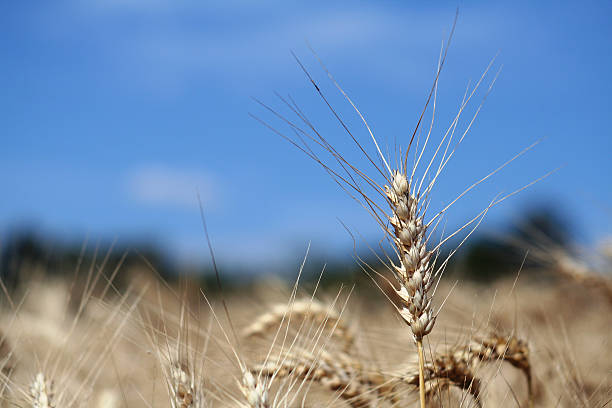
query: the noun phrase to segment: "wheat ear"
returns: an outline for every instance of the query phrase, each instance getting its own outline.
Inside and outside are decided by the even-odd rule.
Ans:
[[[30,395],[32,404],[32,408],[54,408],[53,401],[54,396],[53,387],[53,382],[47,380],[42,372],[39,372],[35,377],[33,381],[30,386]]]
[[[270,406],[268,402],[268,385],[266,381],[261,379],[261,375],[254,376],[249,370],[244,370],[241,383],[238,384],[248,404],[248,408],[269,408]]]
[[[421,407],[425,407],[425,389],[423,343],[423,337],[430,333],[435,323],[435,318],[431,305],[430,291],[434,280],[433,266],[431,262],[432,252],[427,249],[426,245],[427,239],[426,234],[427,228],[423,221],[419,197],[411,194],[407,174],[396,169],[393,174],[391,186],[385,185],[385,191],[392,213],[389,219],[394,231],[393,241],[399,257],[399,265],[393,265],[395,276],[399,284],[399,289],[394,289],[401,300],[399,312],[404,321],[409,325],[418,348],[419,368],[419,383]]]
[[[451,386],[455,386],[466,391],[471,394],[478,406],[482,405],[480,394],[482,381],[475,375],[480,363],[484,362],[505,361],[524,372],[527,381],[529,406],[533,406],[533,388],[528,344],[514,336],[505,336],[494,333],[486,337],[471,340],[465,345],[454,348],[445,353],[434,355],[431,363],[425,364],[425,393],[429,399],[437,390]],[[419,386],[419,374],[415,372],[408,372],[402,378],[403,382],[415,386]]]
[[[354,335],[350,327],[345,324],[340,315],[332,306],[324,304],[314,299],[309,298],[293,302],[274,305],[269,312],[261,315],[250,325],[243,332],[244,337],[251,337],[262,336],[269,333],[287,319],[293,322],[298,321],[311,321],[316,324],[323,325],[331,329],[331,335],[341,341],[345,351],[352,349],[355,339]]]
[[[480,396],[481,382],[475,375],[471,362],[470,355],[463,352],[451,352],[434,356],[431,362],[425,365],[424,376],[424,386],[426,398],[431,398],[439,390],[453,386],[457,387],[469,393],[480,408],[481,404]],[[420,387],[420,372],[410,372],[403,376],[403,381],[408,384],[415,386]]]
[[[197,391],[194,377],[190,372],[187,366],[175,362],[168,368],[169,374],[169,388],[171,396],[171,402],[172,408],[192,408],[203,407],[203,399],[199,392]]]
[[[508,336],[493,333],[488,336],[471,342],[467,351],[473,358],[482,361],[505,361],[524,372],[527,381],[529,406],[533,406],[533,382],[532,378],[528,344],[524,341],[512,335]]]
[[[360,363],[350,355],[340,352],[330,353],[326,351],[320,352],[315,355],[305,350],[292,350],[285,355],[270,359],[265,363],[255,366],[252,371],[262,376],[280,378],[291,376],[306,381],[316,382],[331,391],[336,392],[353,407],[358,408],[370,407],[372,402],[372,396],[376,394],[395,403],[396,399],[395,391],[391,381],[387,381],[386,377],[379,373],[368,373],[364,371]]]
[[[612,279],[603,276],[569,255],[567,251],[560,250],[554,252],[552,258],[556,260],[554,266],[556,271],[562,275],[579,283],[589,288],[600,291],[612,306]]]

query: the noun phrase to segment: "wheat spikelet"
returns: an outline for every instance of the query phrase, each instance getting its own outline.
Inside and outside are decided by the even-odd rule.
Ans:
[[[172,339],[166,331],[163,335],[167,344],[161,345],[156,342],[154,344],[157,350],[157,356],[158,360],[162,366],[164,378],[170,402],[172,408],[202,408],[206,406],[206,400],[203,389],[202,368],[197,365],[195,361],[196,357],[195,351],[191,352],[187,340],[179,336],[179,339]],[[187,331],[186,327],[184,326],[180,329]],[[182,320],[180,325],[185,325]],[[176,344],[170,344],[171,341]]]
[[[268,400],[268,391],[269,385],[266,381],[261,379],[260,376],[254,376],[249,370],[243,370],[242,381],[238,384],[247,402],[246,408],[269,408],[270,406]]]
[[[53,401],[54,396],[53,387],[53,382],[47,380],[42,372],[39,372],[35,377],[30,386],[30,393],[32,408],[54,408]]]
[[[175,362],[169,368],[169,376],[171,400],[172,408],[194,408],[203,407],[203,398],[197,390],[195,378],[190,372],[186,365]]]
[[[274,305],[269,312],[261,315],[242,332],[245,337],[264,336],[280,325],[285,321],[311,321],[316,324],[329,328],[332,336],[338,339],[342,342],[345,351],[349,350],[353,347],[355,339],[354,335],[350,327],[345,324],[340,315],[332,306],[323,303],[314,299],[302,299],[294,302],[278,304]]]
[[[150,308],[144,309],[141,315],[141,323],[151,345],[156,352],[157,361],[161,368],[171,408],[201,408],[206,407],[208,395],[204,392],[204,359],[210,335],[209,331],[202,331],[189,307],[181,297],[178,304],[178,314],[168,313],[158,290],[158,302],[157,309]],[[202,351],[200,347],[200,341],[204,341]]]

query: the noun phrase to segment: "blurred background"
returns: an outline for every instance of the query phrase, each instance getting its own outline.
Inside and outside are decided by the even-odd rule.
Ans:
[[[118,259],[127,254],[127,263],[148,261],[164,276],[210,274],[211,264],[198,203],[200,195],[214,251],[224,277],[276,274],[294,276],[310,244],[308,265],[319,271],[326,262],[331,273],[359,273],[353,258],[353,241],[343,224],[358,238],[357,253],[367,254],[383,235],[372,219],[312,160],[252,117],[256,116],[291,137],[291,130],[253,98],[291,117],[291,113],[275,94],[290,95],[331,143],[346,149],[348,139],[291,54],[292,50],[317,81],[358,139],[368,142],[368,134],[349,105],[335,89],[309,48],[309,43],[368,120],[384,148],[408,143],[433,82],[441,45],[447,38],[459,5],[457,27],[439,83],[433,139],[438,141],[454,118],[467,86],[474,83],[497,54],[491,71],[458,128],[465,131],[495,74],[503,66],[487,100],[432,195],[431,210],[441,209],[467,187],[537,140],[543,142],[452,206],[439,230],[453,231],[480,212],[496,195],[511,192],[560,167],[555,173],[492,209],[456,259],[475,277],[489,278],[504,268],[492,267],[502,261],[515,274],[523,254],[509,251],[507,236],[521,237],[526,225],[534,225],[557,243],[597,246],[612,232],[612,142],[609,121],[612,108],[612,4],[608,2],[444,2],[421,4],[400,1],[350,2],[111,0],[0,3],[0,133],[3,137],[0,152],[0,241],[2,277],[13,276],[26,264],[57,272],[72,271],[79,259],[109,252]],[[359,165],[368,165],[349,148],[347,156]]]

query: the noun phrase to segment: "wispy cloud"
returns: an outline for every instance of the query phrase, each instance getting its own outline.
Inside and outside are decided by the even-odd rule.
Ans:
[[[191,209],[198,206],[198,193],[207,207],[213,206],[219,202],[219,195],[212,176],[202,171],[179,169],[158,165],[149,165],[132,170],[126,177],[126,188],[130,198],[149,205]]]
[[[398,47],[410,46],[412,53],[418,48],[430,49],[431,45],[423,42],[423,33],[431,33],[433,25],[445,32],[450,26],[452,15],[441,16],[422,13],[419,17],[401,8],[386,8],[374,5],[352,8],[325,6],[320,8],[292,6],[279,2],[273,4],[247,1],[209,2],[179,2],[160,0],[98,1],[84,3],[78,0],[74,12],[80,15],[79,20],[89,20],[96,26],[109,26],[113,37],[103,44],[104,52],[123,75],[138,81],[144,80],[160,89],[182,89],[193,83],[213,78],[232,81],[243,87],[273,77],[277,81],[294,67],[288,50],[304,47],[305,41],[310,42],[321,55],[343,55],[367,54],[371,58],[370,65],[387,70],[395,65],[393,60],[380,64],[376,62],[374,44],[383,44],[385,48],[399,51]],[[139,22],[137,26],[124,24],[134,18]],[[257,75],[257,82],[253,82],[249,72]],[[400,51],[395,58],[403,58]]]

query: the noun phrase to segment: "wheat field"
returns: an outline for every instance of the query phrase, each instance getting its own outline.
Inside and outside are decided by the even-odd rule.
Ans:
[[[272,119],[255,118],[298,148],[328,173],[382,230],[378,264],[355,259],[368,281],[368,288],[348,281],[340,285],[324,285],[326,273],[302,283],[302,269],[295,271],[295,283],[267,280],[234,291],[199,286],[193,278],[167,282],[149,269],[109,265],[102,256],[78,267],[72,277],[50,275],[35,269],[20,270],[20,285],[10,288],[3,284],[0,343],[1,405],[8,407],[62,408],[67,407],[253,407],[606,407],[612,400],[612,350],[610,340],[612,303],[611,258],[604,253],[603,273],[569,252],[545,243],[523,249],[539,262],[537,268],[520,268],[510,277],[487,285],[445,275],[451,257],[481,223],[488,210],[542,178],[482,205],[483,210],[455,231],[439,235],[443,218],[456,201],[527,152],[532,145],[472,184],[442,208],[430,208],[432,191],[474,122],[497,77],[492,60],[477,81],[468,87],[453,119],[441,136],[432,133],[436,112],[438,80],[446,59],[450,37],[441,49],[438,67],[422,113],[411,136],[390,148],[377,137],[357,107],[322,63],[320,67],[366,129],[366,139],[357,139],[299,59],[298,64],[364,161],[353,163],[322,134],[294,101],[280,97],[285,113],[259,102]],[[445,245],[458,239],[459,244],[449,249]]]
[[[11,297],[12,304],[2,313],[2,403],[6,406],[33,407],[86,407],[323,406],[418,406],[418,363],[416,346],[406,328],[382,294],[374,292],[365,297],[347,287],[315,291],[313,283],[296,288],[278,281],[263,282],[241,292],[207,298],[184,285],[170,286],[161,283],[153,274],[131,273],[133,279],[124,291],[115,291],[107,273],[92,271],[90,282],[75,284],[64,279],[34,279]],[[605,293],[570,279],[535,284],[523,275],[517,280],[507,280],[485,287],[469,283],[442,282],[438,291],[449,296],[437,323],[439,327],[425,342],[427,406],[478,406],[605,407],[612,396],[611,355],[609,337],[611,303]]]

